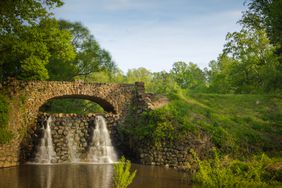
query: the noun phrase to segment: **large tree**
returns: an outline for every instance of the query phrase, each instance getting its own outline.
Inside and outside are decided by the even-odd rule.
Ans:
[[[63,5],[63,2],[60,0],[2,0],[0,3],[0,34],[7,33],[19,33],[22,28],[23,27],[29,25],[37,25],[40,21],[40,20],[50,16],[51,15],[50,10],[56,7],[59,7]]]
[[[74,49],[71,43],[71,36],[69,32],[60,30],[56,20],[47,18],[48,19],[42,19],[38,25],[28,26],[22,26],[21,31],[14,33],[8,33],[1,35],[0,52],[0,71],[2,80],[8,77],[17,77],[18,79],[37,80],[43,80],[48,79],[49,75],[46,66],[49,62],[55,60],[59,62],[69,61],[75,57]]]
[[[189,89],[196,90],[203,89],[205,86],[205,77],[204,73],[196,64],[189,62],[188,64],[184,62],[180,61],[175,63],[174,62],[171,72],[172,76],[179,85],[181,87],[184,89]]]
[[[210,63],[210,71],[208,71],[210,86],[209,86],[212,91],[227,93],[248,93],[267,92],[276,90],[280,82],[279,77],[279,69],[278,71],[279,64],[278,57],[275,53],[276,47],[270,43],[264,30],[252,29],[247,30],[243,29],[239,32],[228,33],[226,39],[227,41],[224,47],[223,54],[219,55],[218,61],[214,61]]]
[[[278,76],[279,76],[279,80],[282,80],[282,1],[280,0],[247,0],[248,8],[248,9],[245,13],[241,21],[244,27],[249,28],[263,29],[266,31],[267,35],[271,42],[276,48],[275,53],[278,55],[280,63],[278,67],[276,67],[279,73]],[[281,82],[277,84],[277,89],[282,89],[282,81],[279,81]]]
[[[85,80],[90,81],[94,74],[101,71],[106,71],[109,75],[109,77],[117,71],[117,66],[113,61],[111,56],[109,52],[104,49],[102,49],[97,41],[87,28],[78,22],[71,22],[64,20],[59,20],[60,29],[70,32],[72,36],[71,42],[75,49],[77,55],[76,58],[68,62],[63,63],[63,64],[56,61],[53,61],[47,66],[49,71],[51,80],[68,80],[81,79]]]
[[[273,44],[279,46],[280,54],[282,54],[281,47],[282,49],[282,1],[280,0],[247,0],[248,8],[248,9],[244,14],[243,18],[241,21],[245,27],[254,27],[258,29],[262,28],[266,29],[267,34]]]
[[[75,57],[74,49],[71,43],[71,36],[69,32],[60,30],[58,23],[52,16],[49,9],[62,5],[61,0],[46,0],[42,1],[36,0],[30,0],[26,1],[20,0],[8,0],[0,2],[1,27],[0,32],[0,79],[4,81],[8,77],[17,77],[18,79],[35,80],[35,79],[42,80],[48,79],[49,75],[46,66],[50,61],[56,60],[60,62],[69,61]]]

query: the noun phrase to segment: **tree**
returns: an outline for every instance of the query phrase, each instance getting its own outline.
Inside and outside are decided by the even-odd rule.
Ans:
[[[20,0],[3,0],[5,1],[0,1],[0,33],[1,37],[4,34],[19,33],[24,26],[37,25],[43,19],[45,19],[51,15],[50,10],[56,7],[59,7],[63,5],[63,2],[60,0],[30,0],[26,1]]]
[[[228,61],[215,60],[211,60],[209,64],[209,68],[205,70],[205,73],[207,77],[208,86],[208,90],[209,92],[218,93],[226,93],[230,92],[230,85],[226,78],[226,74],[223,70],[227,71],[226,70],[228,69],[225,69],[221,68],[226,66],[224,65],[231,65],[231,63],[223,63]],[[220,60],[220,57],[219,58]]]
[[[148,91],[153,93],[164,94],[169,94],[176,93],[177,90],[181,88],[179,86],[177,83],[174,79],[171,73],[167,73],[166,71],[160,71],[162,72],[158,72],[152,73],[153,77],[148,87]]]
[[[60,30],[57,21],[54,19],[47,18],[41,20],[37,25],[27,26],[21,26],[21,31],[14,33],[5,33],[1,36],[0,65],[1,81],[9,77],[15,77],[19,79],[30,80],[44,80],[48,79],[49,75],[46,66],[49,62],[54,60],[62,62],[72,60],[75,56],[74,49],[70,42],[71,36],[69,32]]]
[[[237,87],[236,92],[240,93],[243,92],[254,92],[274,90],[279,82],[279,72],[276,71],[279,65],[278,57],[275,53],[276,47],[272,45],[267,37],[266,32],[262,29],[251,29],[247,30],[243,29],[239,32],[228,33],[226,38],[227,42],[225,45],[223,57],[227,56],[233,59],[229,71],[226,72],[226,76],[230,77],[231,85],[235,86]]]
[[[176,82],[178,83],[181,88],[185,89],[189,89],[196,90],[201,89],[205,87],[205,82],[206,82],[204,73],[197,65],[190,62],[187,64],[184,62],[179,61],[179,62],[174,63],[172,68],[171,73]]]
[[[19,79],[36,79],[43,80],[49,77],[46,65],[52,60],[57,60],[63,62],[73,59],[75,55],[73,48],[70,42],[71,36],[68,32],[62,31],[58,28],[58,24],[55,19],[52,18],[50,10],[63,4],[61,0],[31,0],[27,1],[17,0],[0,1],[0,26],[0,68],[1,80],[7,79],[10,75]]]
[[[265,30],[270,41],[276,48],[275,52],[279,59],[280,64],[276,67],[278,75],[280,82],[276,83],[276,88],[281,90],[282,88],[282,32],[282,0],[248,0],[248,10],[244,14],[242,20],[240,21],[243,25],[243,27],[248,28],[263,29]]]
[[[126,78],[128,83],[140,82],[144,82],[145,84],[146,85],[150,83],[152,79],[152,73],[148,70],[146,68],[140,67],[141,68],[133,69],[129,69],[127,73]]]
[[[280,0],[248,0],[248,10],[244,13],[243,18],[241,22],[244,26],[250,28],[250,27],[258,29],[262,29],[262,28],[266,30],[268,36],[273,44],[279,46],[279,52],[281,55],[282,41],[282,1]]]
[[[62,31],[71,33],[71,37],[70,40],[75,50],[76,58],[68,61],[63,61],[63,62],[58,59],[54,59],[47,65],[48,71],[50,75],[50,80],[82,80],[86,82],[111,82],[113,79],[113,77],[117,78],[118,72],[116,65],[112,60],[111,56],[109,52],[101,48],[99,44],[94,37],[87,28],[78,22],[70,22],[63,20],[58,20],[59,26]],[[89,113],[89,111],[96,112],[100,109],[95,105],[86,101],[74,99],[69,99],[64,101],[57,100],[51,101],[45,105],[45,110],[53,112],[58,112],[58,110],[69,111],[84,113],[86,108]],[[62,109],[62,103],[64,104]]]
[[[90,80],[93,75],[92,74],[97,72],[104,71],[108,72],[109,76],[113,75],[117,70],[117,66],[113,61],[109,52],[101,48],[99,44],[95,39],[93,35],[91,35],[89,30],[79,22],[69,22],[64,20],[60,20],[59,25],[62,30],[70,32],[72,36],[71,42],[75,48],[76,53],[77,55],[75,59],[66,63],[62,66],[60,62],[54,61],[48,65],[48,69],[50,73],[50,80],[72,80],[77,79]]]

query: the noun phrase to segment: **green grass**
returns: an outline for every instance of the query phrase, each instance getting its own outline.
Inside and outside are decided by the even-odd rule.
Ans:
[[[143,114],[143,117],[133,121],[127,131],[132,131],[131,135],[136,139],[150,138],[156,141],[160,141],[163,139],[180,139],[182,135],[189,134],[193,134],[202,131],[206,132],[211,138],[213,143],[221,152],[239,156],[248,156],[249,154],[265,152],[271,155],[281,155],[282,147],[282,99],[280,96],[262,95],[230,95],[186,93],[182,90],[170,96],[171,102],[163,107]]]
[[[216,146],[224,150],[229,150],[238,153],[244,152],[251,153],[257,151],[272,152],[281,151],[282,147],[281,143],[282,137],[282,98],[278,96],[260,95],[229,95],[207,94],[191,94],[184,97],[190,109],[188,112],[196,114],[202,118],[200,120],[196,120],[192,116],[190,121],[194,121],[198,126],[202,127],[209,132]],[[189,102],[191,101],[197,101],[195,102]]]

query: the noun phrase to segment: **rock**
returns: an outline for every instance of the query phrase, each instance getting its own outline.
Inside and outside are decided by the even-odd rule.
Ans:
[[[59,129],[58,132],[59,135],[62,135],[63,134],[63,130],[61,129]]]

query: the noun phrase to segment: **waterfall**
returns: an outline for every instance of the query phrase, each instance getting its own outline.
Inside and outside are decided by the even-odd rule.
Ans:
[[[38,163],[42,163],[49,164],[53,162],[56,158],[56,154],[53,147],[51,131],[50,125],[52,121],[52,119],[50,115],[47,121],[46,127],[43,125],[42,129],[44,130],[43,135],[43,136],[40,141],[40,145],[39,145],[35,160]]]
[[[67,136],[68,143],[68,147],[69,155],[70,162],[75,162],[75,163],[80,161],[79,156],[78,150],[77,147],[78,147],[77,144],[74,139],[74,131],[69,130],[69,132]]]
[[[91,143],[88,154],[88,158],[89,162],[102,163],[110,163],[117,162],[117,155],[112,145],[109,133],[107,127],[105,119],[101,116],[97,116],[95,119],[95,129],[94,129],[92,138]]]

